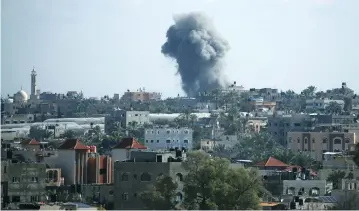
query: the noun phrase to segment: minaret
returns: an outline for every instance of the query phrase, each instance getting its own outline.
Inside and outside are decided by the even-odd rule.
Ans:
[[[36,99],[36,78],[37,74],[35,70],[35,68],[34,66],[31,72],[31,94],[30,98],[32,99]]]

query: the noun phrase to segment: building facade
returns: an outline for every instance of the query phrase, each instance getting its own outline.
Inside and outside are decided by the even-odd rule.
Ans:
[[[329,152],[338,152],[349,151],[353,149],[353,147],[356,143],[356,133],[334,132],[288,132],[287,144],[287,148],[295,152],[302,152],[307,153],[313,157],[316,161],[322,161],[324,157],[322,153]]]
[[[286,145],[287,140],[287,133],[292,131],[305,131],[313,129],[314,123],[315,123],[315,119],[314,117],[309,115],[295,114],[286,114],[282,115],[275,115],[268,117],[268,132],[277,140],[283,145]]]
[[[168,156],[172,156],[165,154],[159,154],[155,152],[144,152],[139,156],[134,155],[134,158],[132,162],[116,162],[115,166],[114,195],[115,199],[114,205],[114,209],[145,209],[145,208],[139,196],[144,191],[148,190],[149,186],[155,184],[159,176],[170,176],[178,184],[177,197],[178,202],[182,201],[183,197],[183,191],[182,193],[183,186],[182,182],[185,174],[184,170],[181,165],[181,162],[168,162]]]
[[[155,128],[153,129],[146,129],[145,132],[145,146],[152,150],[167,150],[171,148],[177,148],[181,149],[183,148],[187,150],[191,150],[193,147],[192,142],[193,144],[193,130],[189,128]]]
[[[323,99],[308,99],[310,100],[306,100],[306,109],[310,109],[323,110],[327,108],[331,103],[338,103],[343,109],[344,107],[344,102],[343,100],[339,100]]]
[[[28,202],[40,202],[46,200],[46,164],[36,163],[21,163],[15,160],[9,160],[2,163],[3,167],[2,178],[6,184],[2,184],[3,188],[3,202],[6,204],[17,205],[21,203]]]

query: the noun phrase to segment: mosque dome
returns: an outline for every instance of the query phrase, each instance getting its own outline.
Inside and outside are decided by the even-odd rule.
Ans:
[[[26,102],[28,99],[28,94],[23,90],[21,90],[17,92],[14,96],[14,101],[17,102]]]

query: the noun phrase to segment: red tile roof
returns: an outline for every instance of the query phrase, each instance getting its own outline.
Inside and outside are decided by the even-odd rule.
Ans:
[[[265,162],[261,162],[255,165],[255,166],[270,167],[287,167],[288,165],[277,159],[273,157],[269,157],[267,161]]]
[[[135,138],[131,137],[133,138],[123,138],[120,143],[119,143],[112,149],[146,149],[148,148],[138,142]]]
[[[30,139],[32,140],[25,140],[20,143],[23,145],[40,145],[40,142],[39,142],[34,139]]]
[[[88,146],[85,145],[81,143],[79,139],[68,139],[66,140],[62,143],[58,149],[63,150],[87,150],[89,149]]]

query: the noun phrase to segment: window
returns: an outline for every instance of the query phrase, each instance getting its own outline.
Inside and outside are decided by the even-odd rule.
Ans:
[[[128,181],[129,179],[129,177],[127,173],[123,173],[121,179],[123,181]]]
[[[337,138],[334,139],[334,144],[341,144],[341,139]]]
[[[313,137],[312,139],[312,143],[315,143],[315,139]]]
[[[345,143],[348,143],[346,144],[350,143],[350,139],[348,138],[346,138],[345,141]]]
[[[11,200],[12,199],[11,201],[14,202],[20,202],[20,196],[12,196]]]
[[[145,181],[146,182],[151,181],[151,175],[148,173],[143,173],[141,176],[141,181]]]
[[[188,130],[185,130],[184,133],[187,134],[188,134]]]
[[[159,143],[159,140],[157,140],[157,143]]]
[[[137,179],[137,174],[134,174],[133,177],[136,181]]]
[[[151,140],[151,144],[152,143],[155,141]]]
[[[100,169],[99,172],[100,175],[106,174],[106,169]]]
[[[38,181],[38,177],[32,177],[31,181],[37,183]]]
[[[13,177],[12,180],[13,183],[19,183],[20,182],[20,178],[18,177]]]
[[[188,144],[188,140],[184,140],[184,143]]]
[[[307,144],[308,142],[308,138],[305,137],[304,139],[304,143]]]
[[[167,134],[171,133],[170,132],[170,130],[167,130]]]
[[[128,199],[128,193],[123,193],[122,196],[122,200],[127,201]]]
[[[183,181],[183,175],[181,173],[177,173],[176,176],[176,181]]]
[[[326,144],[328,140],[327,138],[324,138],[323,141],[324,144]]]
[[[148,143],[148,140],[146,140],[146,143]]]
[[[302,125],[299,123],[294,123],[295,128],[296,127],[300,127]]]
[[[300,143],[300,138],[297,138],[297,142]]]
[[[39,196],[35,195],[36,196],[31,196],[30,200],[32,201],[30,202],[38,202],[40,198]]]
[[[312,188],[311,188],[309,192],[309,195],[312,196],[319,196],[319,193],[320,189],[316,187]]]
[[[7,166],[4,165],[3,172],[5,175],[7,172]]]
[[[166,140],[166,143],[171,143],[171,140]]]
[[[177,202],[181,202],[183,197],[183,196],[181,192],[178,192],[176,195],[176,200]]]

